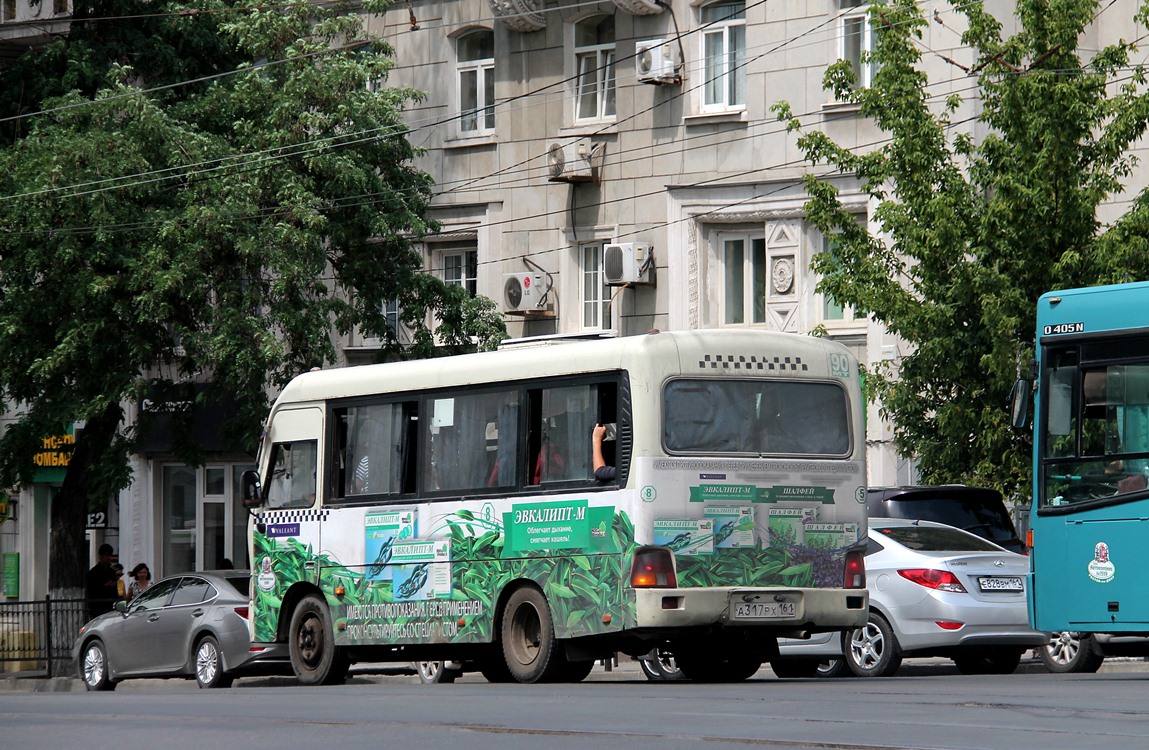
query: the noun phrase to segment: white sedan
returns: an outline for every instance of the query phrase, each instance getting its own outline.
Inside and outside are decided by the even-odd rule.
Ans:
[[[1025,589],[1029,558],[1009,551],[973,534],[936,522],[895,519],[871,519],[866,556],[867,587],[870,593],[870,615],[867,625],[844,633],[818,634],[808,639],[780,639],[780,656],[770,663],[778,677],[801,677],[849,671],[858,676],[887,676],[896,673],[904,657],[939,656],[951,658],[963,674],[1010,674],[1016,669],[1025,651],[1049,643],[1049,635],[1029,628]]]

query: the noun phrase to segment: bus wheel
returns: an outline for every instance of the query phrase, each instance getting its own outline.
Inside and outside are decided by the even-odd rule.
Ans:
[[[735,682],[747,680],[761,668],[763,661],[761,657],[748,653],[736,651],[709,649],[691,649],[680,653],[676,650],[676,663],[683,676],[692,681],[713,683],[722,682]]]
[[[1101,666],[1105,657],[1095,652],[1091,638],[1088,634],[1070,631],[1053,632],[1049,645],[1037,649],[1038,655],[1049,672],[1056,673],[1096,673]]]
[[[775,659],[770,662],[771,669],[778,678],[788,679],[803,678],[812,678],[818,675],[821,663],[813,659]]]
[[[308,595],[301,600],[293,612],[290,625],[289,640],[291,663],[297,679],[304,684],[337,684],[343,682],[350,665],[346,658],[336,649],[331,622],[325,602],[317,595]]]
[[[496,646],[491,654],[486,655],[477,662],[478,671],[489,683],[509,683],[515,681],[499,648]]]
[[[557,649],[550,609],[543,594],[535,588],[523,587],[512,593],[506,605],[502,622],[502,644],[507,666],[513,678],[522,683],[535,683],[558,675],[564,661]]]
[[[551,679],[552,682],[569,683],[575,683],[583,681],[592,672],[596,662],[592,661],[564,661],[558,671]]]

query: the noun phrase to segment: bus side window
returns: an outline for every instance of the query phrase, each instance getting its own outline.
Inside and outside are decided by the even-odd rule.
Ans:
[[[340,415],[346,442],[341,451],[341,471],[340,490],[343,497],[384,494],[396,494],[413,490],[413,475],[411,471],[414,435],[410,427],[417,414],[417,404],[413,402],[392,403],[348,408]]]
[[[451,397],[433,399],[429,403],[430,418],[426,422],[429,450],[423,459],[425,488],[429,491],[447,491],[468,492],[486,489],[491,486],[511,486],[514,482],[513,464],[517,455],[517,430],[504,427],[517,423],[519,391],[514,389],[505,391],[469,392]]]
[[[279,443],[274,446],[270,477],[267,488],[267,508],[272,509],[309,507],[315,502],[316,492],[317,441],[298,441],[291,443]]]

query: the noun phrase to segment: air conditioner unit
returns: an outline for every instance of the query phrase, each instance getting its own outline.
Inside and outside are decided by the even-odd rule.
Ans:
[[[604,280],[606,285],[645,284],[653,283],[654,258],[652,245],[645,243],[622,243],[605,245],[603,253],[603,262]]]
[[[659,85],[673,83],[679,83],[681,79],[677,71],[677,62],[675,53],[670,42],[660,39],[654,39],[636,42],[636,53],[635,57],[637,78],[640,82]]]
[[[503,300],[504,310],[511,312],[526,312],[539,309],[545,289],[542,274],[527,272],[503,274]]]
[[[568,144],[553,143],[548,150],[548,162],[549,180],[571,182],[598,181],[605,143],[592,145],[585,141]]]

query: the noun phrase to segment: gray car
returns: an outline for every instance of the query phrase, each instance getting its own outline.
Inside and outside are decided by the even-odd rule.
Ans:
[[[786,639],[780,640],[780,657],[770,664],[778,677],[814,676],[821,664],[824,673],[843,666],[857,676],[887,676],[895,673],[904,657],[933,656],[951,657],[962,674],[1012,674],[1026,650],[1048,643],[1048,635],[1028,627],[1025,586],[1029,566],[1028,557],[1011,552],[973,534],[940,523],[897,519],[871,519],[866,557],[867,587],[870,593],[870,618],[866,626],[840,634],[816,636],[808,641]]]
[[[113,690],[118,682],[128,678],[194,677],[201,688],[228,687],[236,676],[247,674],[291,674],[286,647],[254,648],[250,641],[248,627],[250,572],[243,570],[222,571],[186,573],[160,580],[129,603],[117,602],[113,611],[95,618],[82,627],[72,651],[87,690]]]

